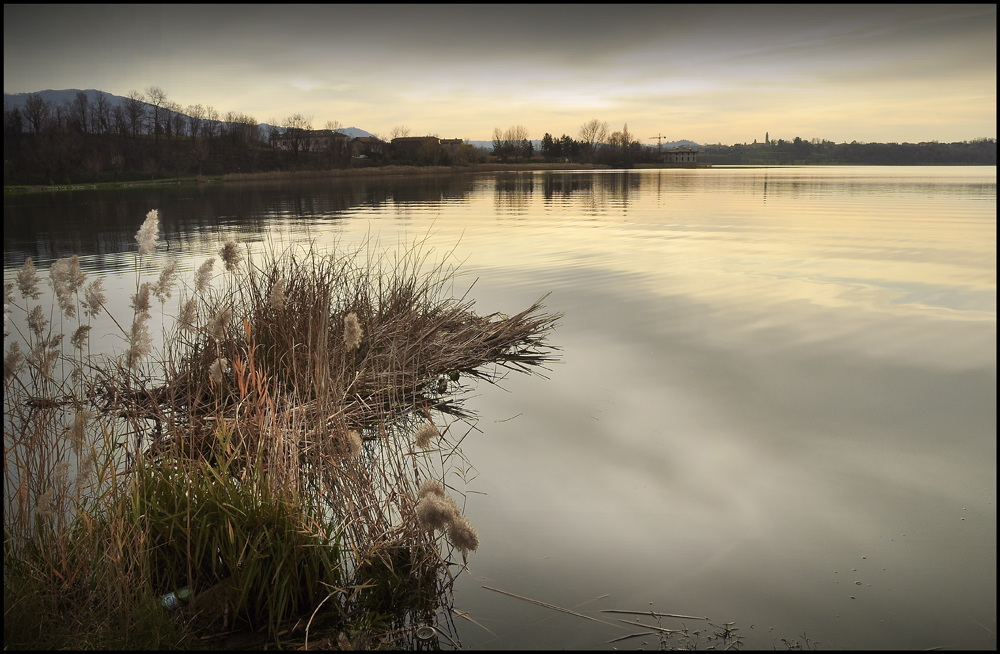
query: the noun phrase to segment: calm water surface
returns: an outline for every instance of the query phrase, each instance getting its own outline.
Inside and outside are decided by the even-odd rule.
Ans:
[[[526,173],[95,191],[4,198],[4,277],[9,280],[27,255],[44,271],[55,258],[79,254],[87,272],[103,274],[123,316],[135,287],[134,235],[149,208],[160,209],[163,245],[140,272],[152,278],[166,258],[175,258],[188,274],[232,236],[258,250],[313,239],[322,247],[374,237],[385,247],[425,238],[427,248],[463,266],[454,288],[460,295],[470,286],[480,312],[515,313],[548,292],[547,308],[566,314],[551,340],[562,348],[562,360],[542,377],[509,376],[499,389],[484,383],[471,390],[467,405],[479,412],[478,428],[461,445],[472,465],[467,512],[483,543],[456,585],[456,606],[482,624],[458,621],[464,648],[601,648],[632,629],[584,620],[485,590],[486,585],[614,622],[602,609],[653,610],[736,622],[750,647],[784,647],[779,638],[819,640],[824,648],[996,648],[996,168],[817,167]],[[645,638],[616,643],[619,648],[640,647]]]

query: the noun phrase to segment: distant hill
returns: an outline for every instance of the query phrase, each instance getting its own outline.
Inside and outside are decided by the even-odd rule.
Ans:
[[[65,102],[71,103],[75,101],[79,89],[66,89],[62,90],[46,90],[36,92],[42,99],[56,106]],[[12,94],[4,93],[4,108],[11,107],[22,108],[25,104],[28,97],[35,93],[22,93]],[[354,127],[347,127],[336,130],[352,138],[373,136],[369,131]],[[106,101],[113,107],[120,105],[127,98],[105,92]],[[83,92],[87,94],[88,101],[92,104],[99,90],[88,89]],[[270,124],[260,123],[261,128],[271,128]],[[318,129],[322,126],[313,126]]]
[[[72,103],[76,98],[76,94],[81,90],[77,89],[66,89],[64,90],[46,90],[35,92],[44,100],[52,103],[55,105],[63,103],[65,101]],[[9,94],[4,92],[4,106],[23,107],[29,95],[33,95],[35,93],[25,93]],[[126,98],[105,92],[107,101],[113,106],[117,106]],[[83,90],[87,94],[89,102],[93,102],[98,91],[94,89]]]
[[[354,127],[347,127],[345,128],[339,128],[335,131],[345,134],[351,138],[370,137],[374,135],[362,129]]]
[[[661,148],[666,149],[671,149],[681,147],[685,147],[693,149],[701,149],[703,146],[693,141],[687,140],[680,140],[678,141],[662,142]],[[644,145],[650,145],[648,142]]]

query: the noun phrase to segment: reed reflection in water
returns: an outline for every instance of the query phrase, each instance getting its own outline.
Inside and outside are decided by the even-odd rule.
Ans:
[[[135,189],[124,193],[5,198],[5,277],[28,254],[44,269],[55,258],[80,252],[82,265],[109,271],[130,266],[113,248],[138,227],[135,217],[159,206],[169,251],[188,271],[231,236],[260,249],[269,240],[359,241],[371,235],[388,244],[420,238],[464,264],[457,294],[472,284],[479,312],[514,311],[550,291],[547,308],[566,314],[551,341],[563,348],[563,363],[551,367],[550,379],[510,378],[503,391],[480,385],[467,405],[480,412],[479,433],[462,444],[477,472],[467,509],[482,542],[456,592],[456,605],[494,633],[465,623],[463,645],[475,647],[595,647],[627,632],[496,595],[483,584],[567,608],[610,594],[577,610],[646,608],[737,621],[751,646],[770,647],[805,632],[828,647],[996,647],[996,168],[866,168],[836,167],[466,175],[437,178],[272,183],[219,188]],[[121,238],[116,222],[131,217]]]

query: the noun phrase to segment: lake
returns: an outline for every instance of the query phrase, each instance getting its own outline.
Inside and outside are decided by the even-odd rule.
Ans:
[[[517,313],[546,293],[546,310],[565,314],[549,340],[562,351],[544,377],[510,374],[498,387],[483,383],[469,389],[466,405],[479,419],[461,447],[471,464],[466,511],[482,541],[455,585],[455,607],[476,621],[456,620],[464,648],[653,648],[656,636],[607,642],[643,629],[618,622],[635,617],[600,610],[658,611],[734,622],[748,647],[784,648],[782,640],[819,641],[821,648],[996,648],[996,167],[776,167],[476,174],[315,180],[7,195],[4,200],[4,279],[9,281],[28,255],[44,274],[54,259],[78,254],[85,273],[104,276],[114,314],[127,316],[136,281],[135,233],[150,208],[160,210],[161,244],[139,273],[152,279],[171,257],[187,275],[231,237],[256,250],[313,240],[322,248],[374,239],[387,248],[420,240],[433,256],[461,265],[453,290],[475,299],[479,313]],[[588,615],[596,622],[493,592],[484,585]],[[664,618],[662,627],[705,629],[704,621]],[[93,333],[114,331],[107,319]],[[122,350],[110,336],[101,347]]]

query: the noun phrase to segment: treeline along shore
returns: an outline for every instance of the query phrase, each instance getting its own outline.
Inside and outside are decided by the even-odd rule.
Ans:
[[[225,114],[197,105],[182,109],[155,86],[145,93],[133,92],[126,98],[78,91],[75,100],[53,103],[34,93],[26,97],[23,106],[4,105],[4,186],[9,190],[41,186],[50,188],[172,180],[255,179],[259,176],[334,174],[406,174],[411,166],[423,172],[649,167],[666,161],[666,152],[657,145],[647,145],[625,126],[612,132],[607,123],[594,119],[581,125],[578,136],[545,134],[540,141],[532,141],[526,128],[517,124],[505,130],[495,127],[490,149],[458,139],[441,139],[435,136],[411,137],[407,126],[394,127],[390,136],[348,137],[339,123],[329,120],[324,130],[313,130],[310,118],[294,113],[278,125],[262,124],[253,117],[236,111]],[[953,143],[838,143],[817,139],[770,139],[767,134],[763,143],[700,146],[686,150],[692,163],[712,165],[798,165],[821,164],[877,165],[996,165],[996,138],[985,138]]]

